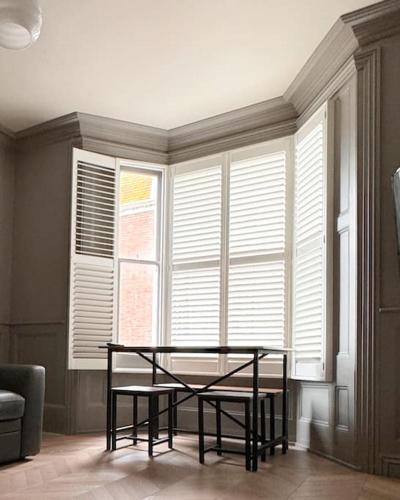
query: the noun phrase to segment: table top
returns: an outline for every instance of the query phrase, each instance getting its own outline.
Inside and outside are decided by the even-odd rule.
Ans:
[[[229,354],[285,354],[293,350],[289,348],[283,348],[264,346],[216,346],[212,347],[198,346],[188,346],[184,347],[180,346],[127,346],[120,344],[107,343],[106,345],[99,347],[113,352],[128,353],[186,353]]]

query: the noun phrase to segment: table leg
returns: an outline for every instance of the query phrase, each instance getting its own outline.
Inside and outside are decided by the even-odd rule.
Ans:
[[[250,407],[250,402],[245,400],[245,450],[246,466],[246,470],[250,471],[251,469],[251,430]]]
[[[153,455],[153,445],[155,437],[154,434],[154,427],[155,407],[154,409],[155,403],[155,397],[153,396],[149,396],[148,399],[148,450],[148,454],[151,458]]]
[[[112,425],[111,406],[111,398],[112,376],[112,351],[108,348],[107,355],[107,397],[106,420],[106,449],[109,450],[111,449],[111,429]]]
[[[259,379],[259,358],[256,352],[253,359],[253,400],[252,431],[252,471],[257,471],[258,467],[258,401]]]
[[[221,403],[220,401],[216,401],[216,431],[217,437],[216,435],[217,443],[217,448],[219,448],[220,449],[216,452],[220,457],[223,453],[219,450],[222,448],[221,427]]]
[[[111,441],[111,447],[112,451],[116,450],[117,432],[117,403],[118,405],[117,398],[117,394],[115,391],[112,395],[112,428],[111,432],[112,436]]]
[[[199,460],[200,464],[204,464],[204,411],[204,407],[202,398],[198,398],[198,426],[199,448]]]
[[[285,454],[288,448],[288,420],[287,397],[287,356],[285,353],[283,356],[283,381],[282,408],[282,435],[283,439],[282,446],[282,453]]]
[[[178,395],[177,390],[175,390],[173,396],[173,413],[174,425],[173,423],[174,431],[174,435],[177,435],[178,433],[177,428],[178,430],[178,402],[177,404],[178,399]]]
[[[171,450],[173,447],[173,397],[173,393],[169,393],[168,396],[168,446]]]
[[[156,353],[153,353],[152,356],[152,385],[155,385],[156,383],[156,371],[157,373],[156,364]]]
[[[133,400],[133,413],[132,424],[134,427],[132,431],[132,433],[133,437],[137,437],[138,433],[137,422],[138,424],[138,397],[134,395]],[[137,445],[137,441],[135,438],[133,441],[133,445]]]

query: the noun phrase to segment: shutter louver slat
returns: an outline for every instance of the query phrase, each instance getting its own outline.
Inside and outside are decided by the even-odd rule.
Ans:
[[[172,281],[171,335],[172,345],[219,345],[219,329],[220,277],[218,268],[183,271],[174,271]]]
[[[233,345],[256,345],[265,344],[279,347],[283,347],[283,337],[285,317],[284,262],[276,262],[264,263],[255,265],[231,266],[229,275],[228,318],[228,332],[229,342]]]
[[[70,286],[69,337],[69,369],[99,369],[106,368],[106,352],[97,347],[114,340],[115,324],[115,262],[116,174],[115,161],[107,157],[74,149],[74,179],[72,208]]]
[[[295,350],[294,359],[294,375],[299,378],[322,379],[324,372],[324,341],[326,330],[326,268],[325,263],[326,255],[325,234],[326,172],[325,138],[326,132],[326,121],[324,112],[318,112],[310,122],[304,132],[301,128],[296,137],[295,186],[293,282],[293,346]]]
[[[230,257],[253,255],[260,255],[277,252],[283,252],[285,243],[285,152],[254,159],[253,161],[247,160],[233,163],[231,167],[230,184]],[[255,178],[253,169],[257,169],[259,175]],[[273,219],[269,218],[273,213]]]
[[[85,254],[87,248],[91,255],[95,255],[112,258],[114,255],[114,223],[109,228],[102,227],[102,236],[93,228],[97,227],[96,220],[103,215],[105,209],[110,215],[111,221],[115,221],[115,172],[107,170],[99,166],[86,164],[86,162],[78,161],[77,168],[77,188],[76,211],[76,222],[77,228],[75,240],[75,252],[78,254]],[[90,206],[90,211],[85,210]]]
[[[173,211],[173,236],[172,255],[173,263],[190,262],[200,260],[220,259],[221,233],[221,167],[217,166],[198,171],[175,175],[174,180]],[[201,224],[202,232],[198,231],[198,224]]]
[[[73,282],[71,302],[72,353],[74,358],[79,357],[86,353],[85,357],[96,358],[106,358],[106,353],[99,350],[98,346],[112,341],[113,337],[114,311],[114,292],[113,288],[114,272],[112,262],[106,272],[104,265],[92,265],[75,262],[73,266]],[[84,302],[86,298],[90,299],[90,304]],[[97,312],[100,307],[101,315]]]

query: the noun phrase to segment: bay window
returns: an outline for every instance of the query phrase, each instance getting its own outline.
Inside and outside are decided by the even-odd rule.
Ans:
[[[330,131],[326,104],[292,136],[166,167],[120,160],[74,149],[72,198],[69,368],[104,368],[104,353],[98,350],[98,345],[107,341],[136,345],[162,344],[184,346],[243,345],[292,346],[295,350],[292,359],[292,375],[297,378],[320,380],[328,378],[331,336],[332,265],[332,173],[329,165]],[[232,357],[176,355],[162,358],[175,372],[213,374],[234,368],[241,361]],[[263,375],[279,375],[280,362],[270,357],[260,368]],[[141,368],[132,355],[130,361],[117,361],[122,369]]]

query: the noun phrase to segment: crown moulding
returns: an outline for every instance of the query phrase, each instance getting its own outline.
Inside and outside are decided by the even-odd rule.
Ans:
[[[336,22],[282,96],[172,129],[168,130],[77,112],[57,118],[14,134],[17,150],[64,140],[71,140],[74,144],[94,151],[132,159],[165,163],[172,163],[248,145],[292,134],[305,117],[309,115],[320,101],[330,97],[333,82],[338,81],[337,74],[348,76],[355,68],[354,62],[366,46],[379,40],[400,33],[400,0],[386,0],[342,16]]]
[[[23,150],[60,141],[70,140],[77,146],[92,151],[124,158],[165,164],[185,160],[280,137],[294,133],[297,115],[292,105],[280,97],[216,116],[185,126],[170,130],[166,130],[99,116],[75,112],[16,133],[17,150]]]
[[[298,114],[301,115],[307,110],[333,77],[350,58],[367,45],[382,39],[400,33],[400,0],[386,0],[342,16],[339,18],[297,75],[284,94],[285,100],[293,104]]]
[[[0,146],[1,150],[6,151],[14,152],[15,148],[15,136],[9,131],[3,127],[0,127]]]

